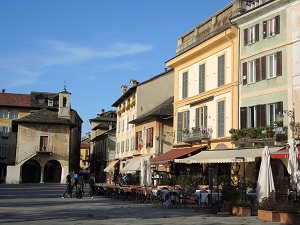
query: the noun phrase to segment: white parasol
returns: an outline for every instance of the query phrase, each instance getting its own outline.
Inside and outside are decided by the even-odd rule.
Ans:
[[[288,143],[289,143],[289,154],[288,167],[288,171],[290,174],[290,182],[292,190],[293,190],[297,189],[298,165],[298,149],[297,149],[295,140],[293,139],[294,138],[290,139]]]
[[[152,178],[151,165],[149,158],[146,160],[146,184],[147,186],[151,185],[152,181]]]
[[[262,199],[266,197],[270,197],[271,193],[271,192],[275,190],[273,177],[272,170],[270,162],[270,152],[268,146],[265,146],[265,147],[262,152],[261,163],[259,173],[256,190],[257,198],[258,202],[261,202]]]
[[[141,158],[140,166],[141,170],[140,175],[140,186],[144,186],[145,180],[145,162],[144,158]]]

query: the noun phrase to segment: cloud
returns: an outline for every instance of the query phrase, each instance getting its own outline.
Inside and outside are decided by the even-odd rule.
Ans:
[[[132,63],[126,62],[116,63],[109,62],[111,59],[137,55],[146,52],[150,51],[154,48],[152,46],[138,43],[130,43],[118,42],[99,48],[98,48],[67,43],[51,39],[47,39],[37,43],[41,45],[36,47],[36,41],[34,47],[30,46],[28,51],[7,54],[1,53],[0,58],[0,73],[15,79],[7,79],[1,78],[0,81],[4,83],[5,86],[15,87],[21,85],[33,84],[38,81],[39,77],[43,75],[46,71],[50,71],[54,68],[59,71],[62,66],[73,66],[74,71],[79,64],[88,64],[95,60],[102,59],[109,60],[102,68],[98,67],[99,70],[109,70],[122,69],[135,70],[138,68]],[[97,79],[94,75],[90,80]]]

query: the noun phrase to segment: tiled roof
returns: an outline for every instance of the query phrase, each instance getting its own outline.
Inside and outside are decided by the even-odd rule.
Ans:
[[[90,123],[91,121],[100,122],[116,122],[117,120],[117,115],[115,110],[112,110],[102,113],[96,117],[92,119],[90,119]],[[112,116],[113,114],[113,118]]]
[[[56,97],[57,99],[59,98],[59,94],[57,93],[41,92],[36,92],[32,91],[30,94],[30,104],[32,107],[43,108],[49,107],[48,104],[48,99],[50,100],[54,100]],[[45,103],[39,103],[37,102],[37,98],[43,98],[47,100]],[[54,106],[54,108],[57,108],[57,106]]]
[[[166,100],[159,105],[154,108],[148,112],[133,120],[128,123],[134,124],[142,122],[150,119],[151,118],[158,116],[173,116],[173,107],[174,97],[170,97],[170,98]]]
[[[0,93],[0,106],[6,106],[23,107],[30,107],[30,95],[28,94],[22,94],[4,93]]]
[[[59,118],[58,115],[58,110],[46,109],[42,109],[37,111],[36,111],[26,116],[19,119],[13,120],[13,123],[17,124],[22,123],[29,123],[48,124],[54,124],[65,125],[76,126],[70,120],[63,118]]]

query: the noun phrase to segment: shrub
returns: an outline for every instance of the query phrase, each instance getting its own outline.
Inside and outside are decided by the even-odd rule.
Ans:
[[[272,197],[267,197],[263,198],[261,202],[259,204],[258,202],[257,209],[258,209],[270,211],[279,211],[279,204],[281,204],[277,201],[275,201],[274,196],[270,196]]]

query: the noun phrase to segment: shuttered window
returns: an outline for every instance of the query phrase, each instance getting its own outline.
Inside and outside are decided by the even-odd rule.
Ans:
[[[219,103],[218,101],[218,137],[224,137],[224,120],[225,122],[224,115],[224,106],[225,102],[224,101],[220,101]]]
[[[255,74],[256,78],[255,82],[257,82],[261,80],[260,67],[260,58],[259,58],[255,60]]]
[[[178,112],[177,128],[177,142],[181,142],[182,140],[182,113],[180,112]]]
[[[223,55],[221,56],[219,56],[218,59],[218,87],[219,87],[223,85],[224,85],[225,73],[224,75],[225,69],[224,70],[225,64],[225,56]]]
[[[186,72],[184,73],[183,73],[182,88],[182,98],[184,99],[188,97],[188,73]]]
[[[244,29],[244,46],[247,46],[248,44],[248,29]]]
[[[246,128],[247,128],[247,107],[241,107],[240,110],[240,125],[241,129]]]
[[[196,108],[195,112],[196,116],[195,117],[195,127],[200,128],[202,129],[207,128],[207,106],[203,106],[205,107]]]
[[[243,85],[246,85],[247,83],[247,62],[244,62],[243,65],[243,70],[242,79]]]
[[[263,22],[263,37],[264,39],[270,37],[274,36],[278,34],[280,34],[280,17],[279,15],[271,19],[264,21]]]
[[[282,74],[282,52],[280,51],[281,52],[277,52],[276,55],[276,74],[277,76],[281,76]]]
[[[147,138],[146,143],[147,141],[147,147],[153,147],[153,127],[149,128],[147,130]]]
[[[205,64],[201,64],[199,67],[199,93],[205,92]]]
[[[261,57],[261,76],[262,80],[265,80],[266,78],[266,56],[262,56],[264,57]]]

